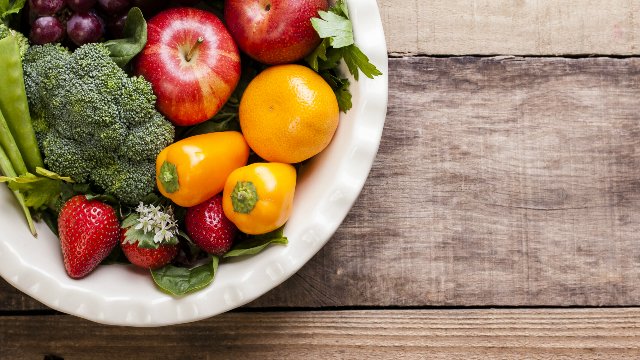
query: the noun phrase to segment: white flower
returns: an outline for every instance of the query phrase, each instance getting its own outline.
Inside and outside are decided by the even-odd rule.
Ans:
[[[164,212],[160,212],[156,218],[158,223],[159,223],[163,225],[169,225],[173,219],[173,217],[169,214]]]
[[[174,234],[166,228],[164,227],[156,231],[156,233],[154,237],[154,242],[156,243],[160,243],[164,241],[169,241],[174,235]]]
[[[159,206],[149,205],[148,209],[148,213],[151,217],[156,218],[162,213],[162,208]]]
[[[143,204],[145,203],[141,202],[140,203],[136,209],[137,212],[142,216],[144,216],[148,214],[148,208]]]
[[[178,224],[173,215],[173,211],[172,207],[168,207],[165,209],[161,206],[148,205],[148,206],[141,203],[136,209],[140,216],[138,220],[139,223],[134,228],[138,230],[142,229],[145,234],[149,232],[155,233],[154,234],[153,242],[159,243],[171,240],[173,237],[178,235]]]
[[[154,220],[147,216],[145,216],[138,219],[139,223],[135,226],[135,229],[142,229],[145,234],[154,230],[154,226],[155,224]]]

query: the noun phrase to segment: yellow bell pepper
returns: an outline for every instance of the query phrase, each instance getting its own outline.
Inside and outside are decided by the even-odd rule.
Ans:
[[[230,174],[226,182],[223,193],[223,209],[225,214],[242,232],[253,235],[265,234],[277,229],[286,223],[291,213],[296,184],[296,171],[294,167],[288,164],[278,163],[256,163],[237,169]]]
[[[156,161],[156,178],[159,191],[176,204],[183,207],[192,207],[205,201],[222,191],[229,174],[236,169],[246,165],[249,155],[249,147],[241,133],[234,131],[203,134],[187,138],[172,144],[160,152]]]

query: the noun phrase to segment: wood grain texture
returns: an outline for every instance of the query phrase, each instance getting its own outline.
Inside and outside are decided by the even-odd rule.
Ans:
[[[276,290],[256,302],[252,306],[440,305],[636,305],[640,303],[640,178],[640,59],[618,59],[428,58],[392,59],[391,65],[389,110],[380,150],[363,193],[334,238],[300,273]]]
[[[346,311],[251,313],[231,313],[197,323],[163,328],[138,329],[102,326],[68,316],[0,317],[0,328],[7,330],[0,332],[0,359],[41,359],[46,354],[54,354],[67,360],[130,358],[135,355],[135,359],[263,359],[267,358],[290,359],[501,359],[637,359],[640,355],[640,311],[636,309],[593,309],[589,310],[528,310]]]
[[[548,55],[571,54],[613,54],[626,55],[637,54],[640,48],[640,0],[486,0],[378,0],[389,51],[392,55],[467,55],[472,54],[495,55]]]
[[[278,288],[249,305],[254,307],[395,306],[449,306],[506,305],[511,306],[640,305],[640,114],[640,59],[480,58],[393,58],[390,63],[390,98],[388,114],[380,150],[362,194],[336,235],[303,269]],[[2,282],[0,286],[0,310],[25,310],[43,308]]]

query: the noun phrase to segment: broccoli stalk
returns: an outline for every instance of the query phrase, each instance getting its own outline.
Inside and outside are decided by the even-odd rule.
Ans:
[[[156,98],[149,83],[141,77],[130,77],[111,60],[107,48],[100,44],[86,44],[72,53],[58,45],[31,46],[25,55],[23,63],[26,90],[35,131],[48,168],[55,173],[72,178],[76,182],[96,185],[126,204],[136,204],[155,189],[155,159],[159,152],[174,140],[175,128],[155,108]]]

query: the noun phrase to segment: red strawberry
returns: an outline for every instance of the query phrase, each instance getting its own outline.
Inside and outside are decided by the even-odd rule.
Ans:
[[[152,269],[156,269],[164,266],[171,262],[177,255],[179,249],[177,244],[166,244],[160,245],[156,248],[144,248],[139,246],[139,242],[133,242],[133,243],[125,241],[127,229],[122,229],[121,238],[121,247],[128,260],[133,264],[143,268]]]
[[[58,220],[59,235],[60,239],[65,268],[69,276],[73,278],[82,278],[95,269],[110,253],[117,244],[119,237],[119,222],[115,211],[111,206],[96,200],[89,200],[83,195],[78,195],[66,202],[61,210]]]
[[[219,194],[199,205],[187,209],[187,213],[185,219],[187,233],[196,245],[208,253],[219,256],[224,254],[229,251],[237,232],[237,227],[224,215],[222,204],[222,195]]]

